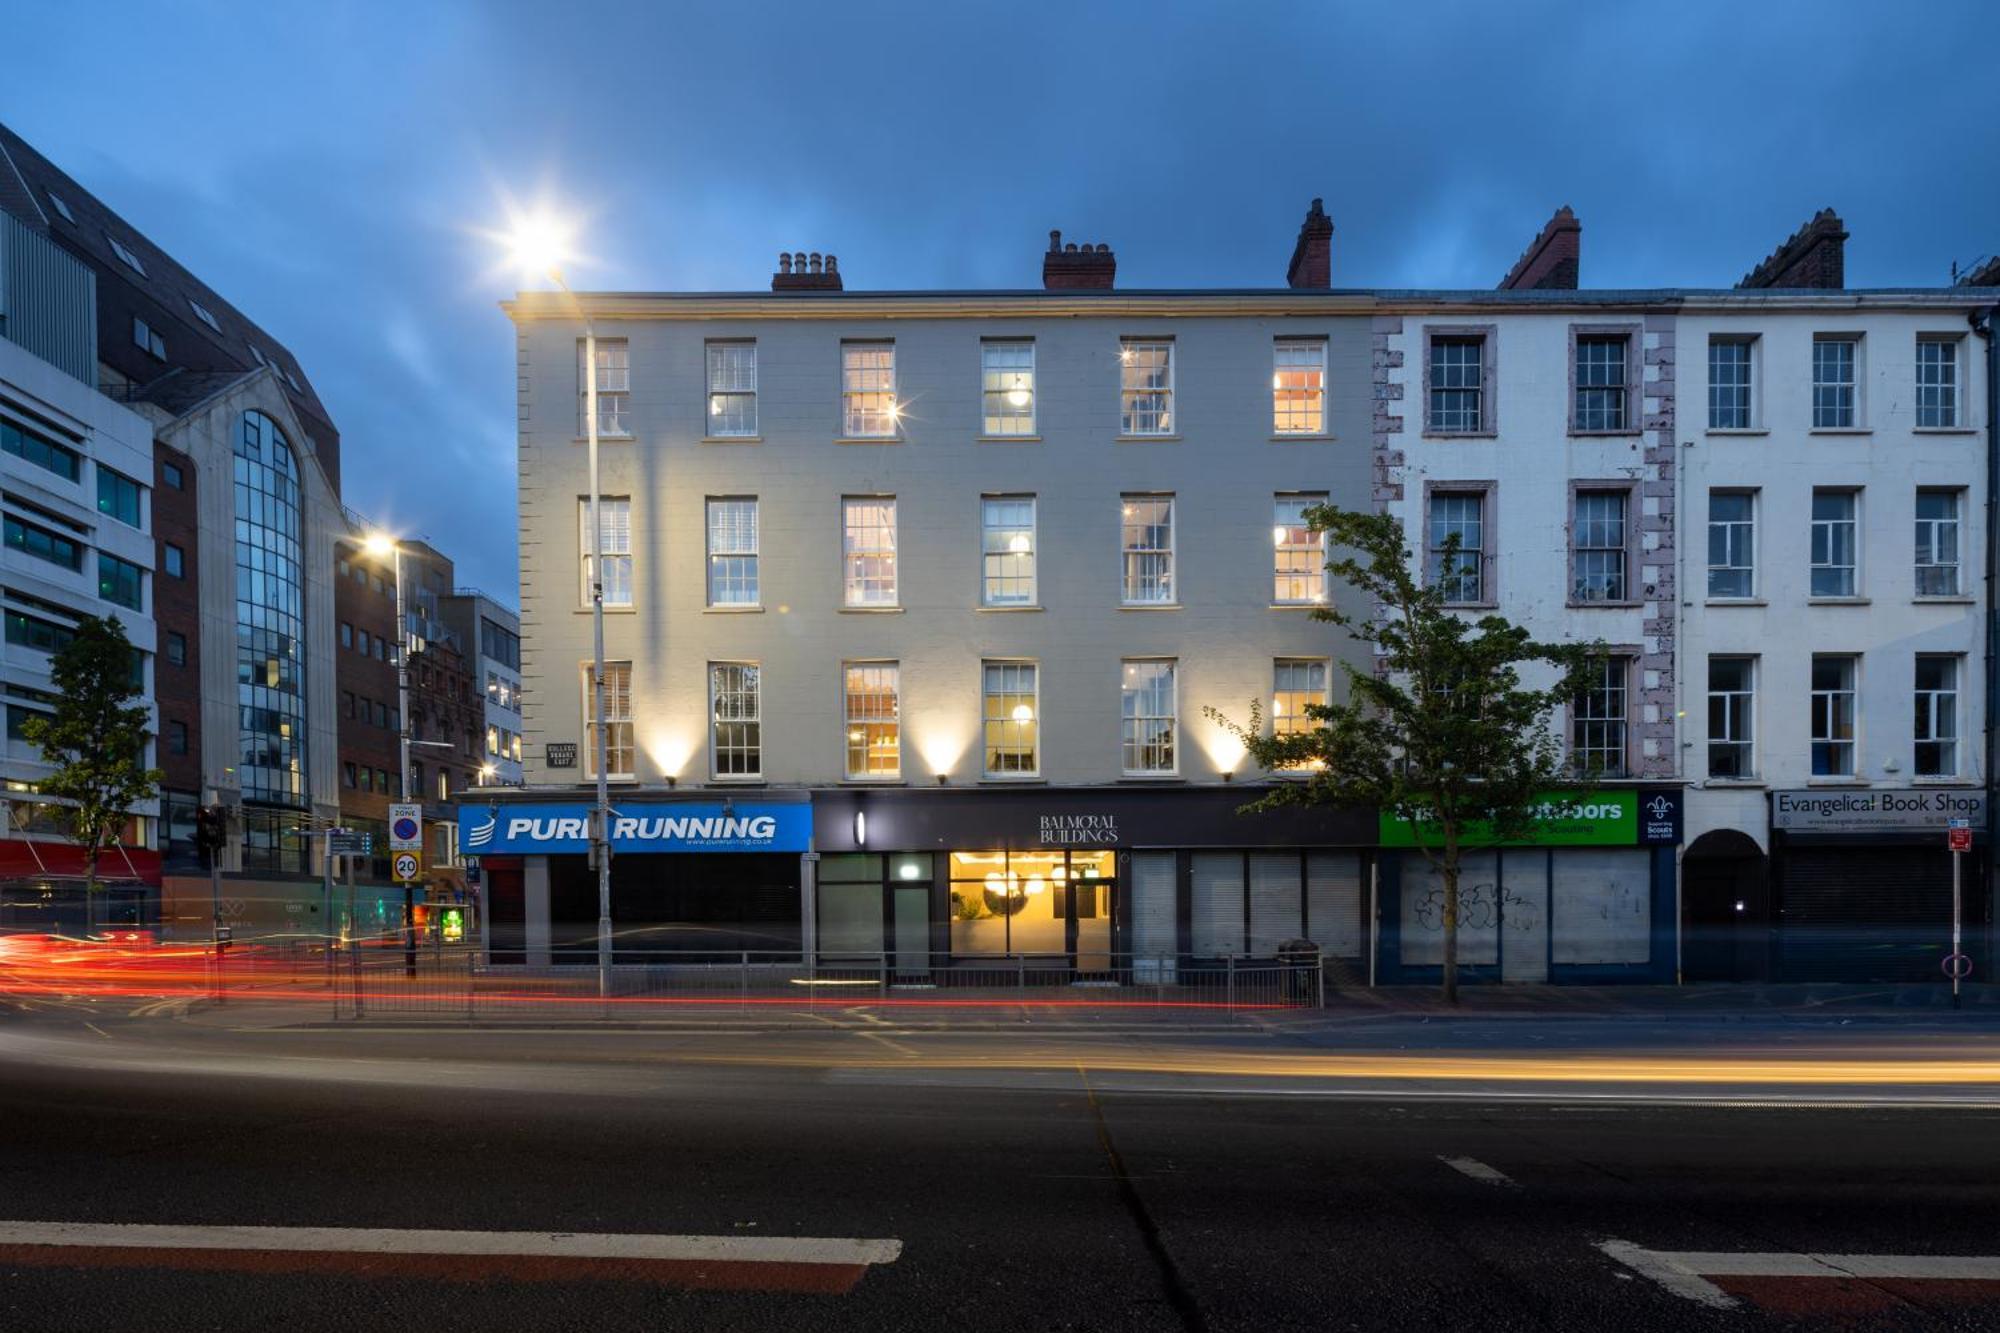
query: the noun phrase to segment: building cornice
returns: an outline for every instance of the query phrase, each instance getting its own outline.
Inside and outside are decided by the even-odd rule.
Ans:
[[[580,292],[576,300],[593,320],[827,320],[1101,318],[1337,318],[1375,315],[1556,314],[1613,310],[1632,313],[1725,314],[1786,312],[1971,310],[2000,304],[2000,288],[1955,287],[1930,289],[1830,290],[1716,289],[1474,291],[1385,289],[1306,292],[1289,290],[1137,291],[1095,293],[1016,291],[729,293]],[[577,320],[577,305],[559,292],[524,292],[499,305],[515,323]]]

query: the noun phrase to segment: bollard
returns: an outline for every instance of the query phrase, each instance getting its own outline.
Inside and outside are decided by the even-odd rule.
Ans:
[[[1232,1010],[1235,1005],[1235,954],[1229,954],[1226,960],[1227,966],[1227,981],[1226,1004]]]

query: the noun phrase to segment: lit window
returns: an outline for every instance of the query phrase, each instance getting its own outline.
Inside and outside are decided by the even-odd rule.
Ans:
[[[134,315],[133,324],[133,343],[156,359],[164,360],[167,356],[163,336],[155,330],[142,318]]]
[[[1919,654],[1915,660],[1915,774],[1922,777],[1950,777],[1958,774],[1958,700],[1959,658],[1947,655]]]
[[[1273,401],[1273,430],[1279,434],[1319,434],[1325,431],[1325,395],[1327,343],[1323,340],[1281,339],[1274,346]]]
[[[99,569],[99,596],[105,600],[135,611],[143,611],[144,571],[140,566],[100,551],[98,559]]]
[[[68,223],[75,224],[75,219],[69,206],[64,199],[52,192],[47,192],[49,201],[61,218]]]
[[[107,234],[107,239],[116,257],[142,276],[146,276],[146,271],[139,257],[115,237]]]
[[[1319,659],[1281,658],[1274,661],[1271,717],[1274,736],[1282,737],[1310,733],[1321,723],[1309,714],[1308,707],[1327,705],[1328,670],[1326,661]]]
[[[715,341],[707,343],[708,435],[712,437],[754,437],[758,432],[757,377],[757,345],[750,341]]]
[[[1574,428],[1585,433],[1628,430],[1628,371],[1629,337],[1620,335],[1580,335],[1575,339],[1576,359],[1574,369]]]
[[[602,594],[606,607],[628,607],[633,605],[633,568],[630,498],[600,497],[598,508],[604,566]],[[586,607],[592,603],[592,553],[589,540],[591,501],[584,498],[579,500],[580,567],[582,579],[581,600]]]
[[[1122,553],[1122,601],[1128,605],[1172,605],[1175,596],[1174,569],[1173,497],[1129,495],[1122,497],[1121,535]]]
[[[1031,776],[1039,773],[1038,726],[1039,712],[1037,666],[1033,662],[988,661],[982,667],[984,773],[988,776]]]
[[[1173,404],[1174,389],[1173,342],[1120,340],[1121,433],[1128,436],[1170,435],[1174,427]]]
[[[1128,660],[1122,664],[1121,713],[1123,771],[1129,775],[1171,774],[1176,771],[1176,668],[1172,660]]]
[[[604,662],[604,716],[608,725],[605,732],[606,774],[609,779],[631,779],[635,774],[635,752],[632,703],[632,663]],[[587,778],[595,780],[598,731],[596,715],[596,691],[593,687],[590,663],[582,666],[583,706],[585,745],[584,771]]]
[[[1753,340],[1739,337],[1725,338],[1717,337],[1709,342],[1709,428],[1718,430],[1751,428],[1753,420],[1752,412]]]
[[[1711,656],[1708,665],[1708,773],[1714,778],[1748,778],[1755,775],[1753,736],[1754,658],[1739,656]]]
[[[841,344],[842,378],[843,435],[850,438],[892,437],[896,434],[899,411],[896,398],[895,347],[894,342],[858,342]]]
[[[1626,774],[1627,695],[1628,664],[1623,658],[1605,658],[1571,705],[1571,762],[1579,774],[1613,777]]]
[[[1926,489],[1917,491],[1915,530],[1915,591],[1918,596],[1956,596],[1961,594],[1959,544],[1960,532],[1960,491],[1946,489]]]
[[[1580,490],[1575,493],[1572,532],[1573,600],[1577,602],[1619,602],[1627,599],[1627,492],[1620,490]]]
[[[1917,341],[1916,392],[1916,425],[1921,428],[1950,428],[1958,425],[1958,353],[1960,342],[1955,338],[1923,337]]]
[[[1857,339],[1850,337],[1822,337],[1815,339],[1813,346],[1813,428],[1818,429],[1847,429],[1856,426],[1856,387]]]
[[[842,545],[844,604],[850,607],[891,607],[897,604],[896,507],[894,497],[848,497],[843,499],[843,534]]]
[[[849,663],[844,669],[846,775],[852,779],[892,779],[900,776],[899,667],[895,662]]]
[[[597,429],[600,436],[626,436],[630,434],[630,393],[629,350],[627,340],[598,338],[595,342],[597,366],[596,388],[598,412]],[[588,422],[586,418],[589,383],[585,358],[588,342],[579,339],[577,360],[578,376],[578,418],[580,434],[587,432]]]
[[[1855,689],[1856,659],[1851,656],[1814,655],[1811,665],[1811,773],[1816,777],[1853,776],[1855,760]]]
[[[1428,580],[1441,590],[1447,604],[1477,604],[1487,600],[1484,576],[1486,552],[1484,514],[1485,492],[1476,491],[1439,491],[1430,495],[1426,547]]]
[[[1709,495],[1708,532],[1708,596],[1712,598],[1748,598],[1754,596],[1755,581],[1754,550],[1755,528],[1755,496],[1754,492],[1714,490]]]
[[[982,604],[989,606],[1030,606],[1036,602],[1036,499],[1032,496],[990,496],[982,498]]]
[[[756,498],[714,498],[707,500],[707,604],[713,607],[753,607],[759,605],[759,539],[758,506]]]
[[[718,778],[754,778],[761,775],[761,687],[759,666],[753,663],[711,663],[709,668],[713,775]]]
[[[1850,490],[1814,490],[1812,498],[1810,537],[1810,595],[1814,597],[1851,597],[1856,595],[1858,559],[1857,493]]]
[[[219,324],[214,315],[199,302],[189,298],[189,304],[193,312],[198,319],[217,333],[221,332]]]
[[[1035,344],[1027,339],[982,342],[983,431],[988,436],[1028,436],[1035,432]]]
[[[1306,517],[1308,509],[1327,503],[1325,494],[1282,495],[1275,496],[1273,526],[1274,564],[1273,601],[1279,604],[1309,605],[1325,603],[1327,550],[1323,534],[1313,531]]]

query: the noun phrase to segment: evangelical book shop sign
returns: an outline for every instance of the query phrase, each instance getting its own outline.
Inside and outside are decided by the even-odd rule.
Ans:
[[[1771,824],[1774,829],[1795,833],[1918,832],[1946,830],[1951,819],[1968,819],[1973,830],[1987,829],[1987,805],[1983,790],[1925,788],[1839,790],[1815,789],[1774,791],[1771,795]]]

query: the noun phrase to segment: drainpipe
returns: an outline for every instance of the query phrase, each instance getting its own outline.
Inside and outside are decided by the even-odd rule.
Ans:
[[[1984,512],[1986,555],[1984,573],[1985,652],[1984,785],[1988,823],[1986,843],[1988,917],[1986,963],[1991,967],[1995,929],[1993,899],[2000,859],[1995,857],[1995,765],[2000,756],[2000,730],[1996,730],[1996,704],[2000,702],[2000,583],[2000,542],[1996,542],[1996,521],[2000,519],[2000,345],[1994,337],[1994,323],[2000,319],[2000,304],[1983,310],[1975,309],[1967,315],[1972,331],[1985,342],[1986,358],[1987,467]]]

